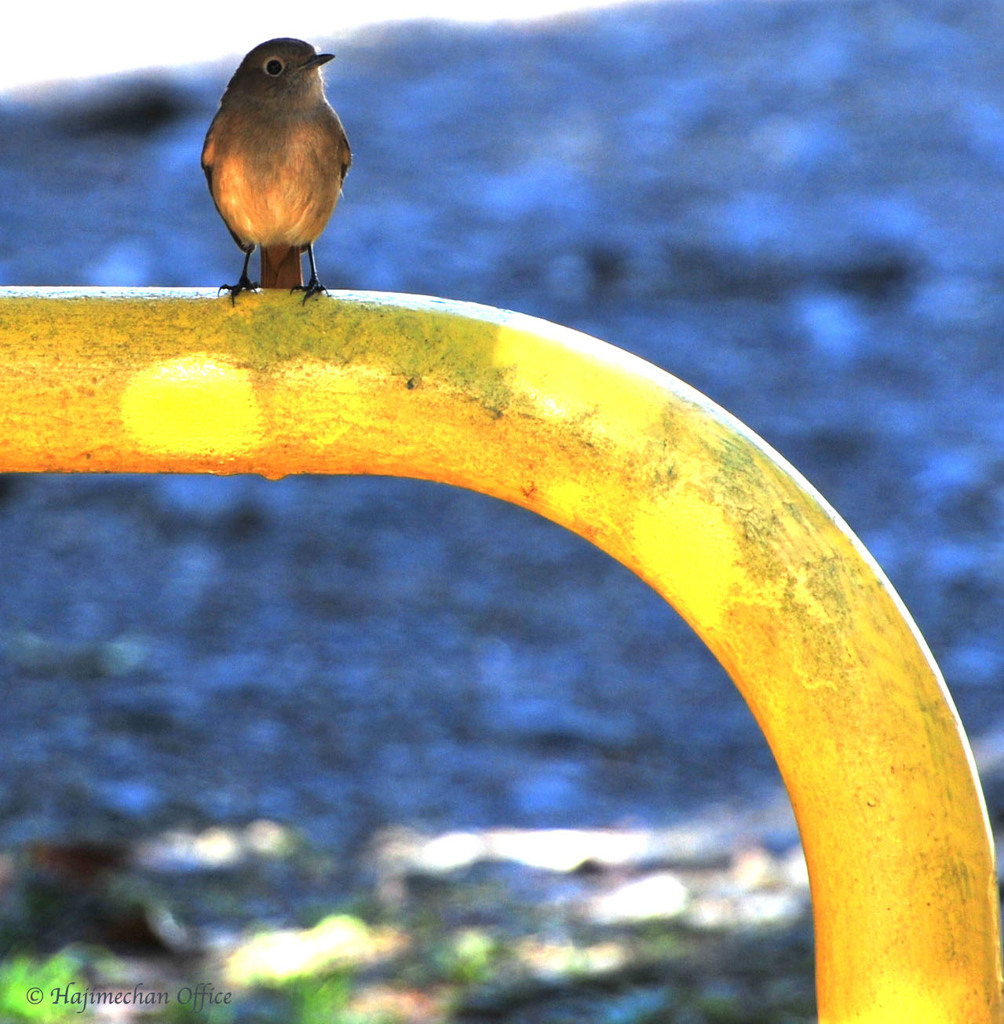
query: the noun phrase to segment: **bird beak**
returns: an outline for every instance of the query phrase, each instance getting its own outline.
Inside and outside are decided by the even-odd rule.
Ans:
[[[328,53],[320,53],[310,58],[299,67],[303,70],[317,68],[333,59],[336,55]]]

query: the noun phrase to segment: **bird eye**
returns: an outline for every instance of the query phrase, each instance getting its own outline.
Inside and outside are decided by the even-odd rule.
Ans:
[[[284,65],[282,61],[273,57],[267,61],[264,67],[264,69],[269,76],[276,77],[280,75],[284,69]]]

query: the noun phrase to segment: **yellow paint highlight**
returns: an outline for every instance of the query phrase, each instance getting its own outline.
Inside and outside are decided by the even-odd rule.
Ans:
[[[521,395],[532,402],[547,418],[575,420],[591,419],[594,429],[606,431],[613,427],[646,431],[659,422],[661,400],[657,390],[641,390],[633,375],[624,376],[618,369],[627,353],[608,348],[601,359],[572,366],[560,356],[573,332],[558,327],[546,335],[523,327],[504,324],[499,327],[494,347],[494,364],[503,369],[518,363]],[[617,414],[615,422],[610,423],[610,414],[615,409]],[[604,417],[595,417],[595,411],[604,409]]]
[[[262,420],[251,372],[209,355],[191,355],[156,363],[132,374],[122,395],[121,412],[126,429],[146,452],[180,455],[199,455],[228,456],[247,453],[262,442]]]
[[[671,569],[671,575],[662,585],[672,588],[678,595],[673,602],[678,612],[691,623],[701,623],[708,631],[728,631],[728,624],[724,621],[729,603],[729,592],[736,585],[729,569],[740,561],[741,552],[729,530],[722,510],[697,497],[683,493],[675,500],[664,501],[652,509],[643,509],[630,523],[633,544],[643,564],[664,564]],[[667,530],[667,520],[672,520],[673,528]]]
[[[816,935],[818,1015],[822,1023],[1002,1024],[1000,927],[993,845],[969,746],[936,664],[885,577],[839,518],[795,471],[732,417],[667,373],[595,339],[518,314],[415,296],[343,294],[308,302],[278,293],[241,296],[235,305],[208,292],[65,292],[0,289],[0,471],[198,471],[222,473],[376,473],[425,478],[479,490],[538,512],[586,537],[644,578],[688,620],[730,674],[756,717],[781,769],[799,824],[811,880]]]

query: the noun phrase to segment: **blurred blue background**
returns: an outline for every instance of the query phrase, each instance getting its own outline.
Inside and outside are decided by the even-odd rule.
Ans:
[[[979,751],[995,823],[1004,811],[998,780],[1004,688],[1004,427],[1001,411],[1004,254],[1003,5],[977,0],[867,3],[806,0],[709,0],[652,4],[485,25],[430,21],[314,27],[309,41],[338,55],[325,77],[356,154],[342,202],[315,251],[326,286],[425,293],[509,307],[578,328],[644,356],[704,391],[760,433],[823,492],[885,568],[933,649]],[[731,683],[671,610],[615,562],[545,521],[479,496],[409,480],[5,477],[0,494],[1,845],[46,835],[133,835],[171,826],[268,819],[295,825],[327,848],[353,853],[382,828],[664,824],[742,806],[747,833],[791,841],[792,823],[772,811],[779,783],[764,741]],[[225,40],[204,25],[194,57],[143,59],[150,28],[120,24],[111,49],[101,19],[51,29],[70,53],[141,69],[89,80],[48,81],[72,59],[35,62],[46,71],[0,94],[0,285],[213,286],[235,279],[241,257],[212,206],[199,165],[202,136],[241,53],[269,35],[308,33],[274,19]]]

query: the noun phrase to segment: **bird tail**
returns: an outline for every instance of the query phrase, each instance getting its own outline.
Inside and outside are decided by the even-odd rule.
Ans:
[[[264,289],[290,289],[303,286],[301,258],[302,250],[300,246],[268,246],[261,248],[261,265],[260,286]]]

